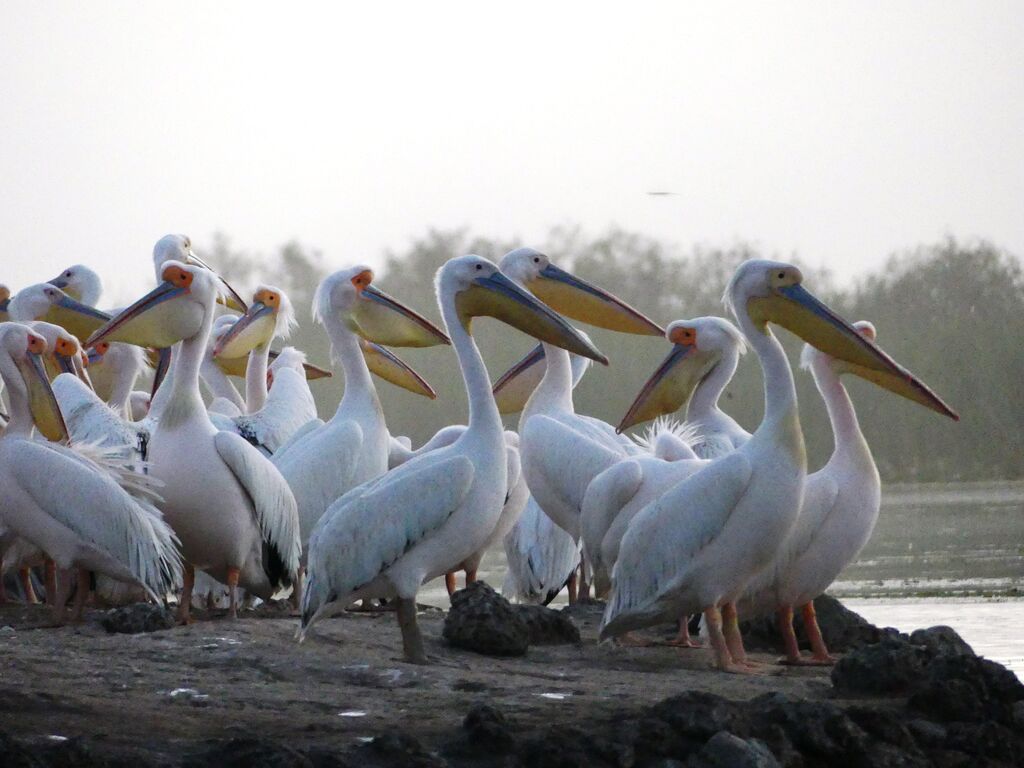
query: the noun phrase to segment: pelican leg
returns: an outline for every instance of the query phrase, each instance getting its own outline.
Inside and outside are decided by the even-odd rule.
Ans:
[[[736,610],[735,603],[724,603],[721,609],[721,613],[723,624],[723,633],[733,660],[736,664],[741,665],[751,674],[775,674],[778,670],[774,672],[768,670],[766,664],[749,659],[746,654],[738,622],[738,615]]]
[[[578,594],[578,600],[585,601],[589,599],[590,595],[590,586],[587,581],[585,561],[581,553],[579,569]]]
[[[455,571],[445,573],[445,583],[446,589],[450,597],[456,590],[457,586],[456,579],[457,575]]]
[[[672,639],[666,641],[662,644],[676,647],[685,648],[698,648],[702,647],[701,642],[692,640],[689,630],[689,616],[683,616],[678,621],[678,630],[676,636]]]
[[[5,585],[3,576],[1,571],[0,573],[0,604],[7,604],[9,601],[7,591]]]
[[[54,581],[53,601],[52,605],[54,625],[61,626],[65,623],[65,606],[70,593],[70,570],[62,573],[57,570],[54,565],[53,581]]]
[[[796,635],[793,626],[793,610],[791,605],[779,608],[776,612],[777,627],[783,639],[785,653],[785,657],[779,659],[779,664],[800,664],[802,660]]]
[[[566,585],[568,596],[568,603],[571,605],[575,604],[578,600],[578,579],[577,572],[574,570],[572,574],[569,578]]]
[[[812,649],[812,658],[811,663],[818,665],[832,665],[836,663],[836,658],[830,655],[826,645],[816,618],[816,613],[813,602],[808,602],[801,608],[805,626]]]
[[[704,611],[705,621],[707,627],[710,644],[715,657],[715,665],[722,671],[733,673],[750,673],[744,665],[736,663],[733,659],[730,650],[723,633],[723,620],[720,610],[715,606],[711,606]]]
[[[72,619],[72,623],[77,623],[82,621],[84,613],[84,608],[89,590],[90,580],[90,573],[88,569],[82,568],[78,568],[77,573],[75,597],[73,606]]]
[[[229,618],[233,620],[237,619],[237,592],[240,574],[239,568],[228,568],[227,575],[227,583],[229,590],[229,599],[230,603],[229,612]]]
[[[465,585],[467,586],[471,583],[478,581],[477,570],[478,569],[474,568],[472,569],[467,569],[465,572]]]
[[[56,565],[53,560],[48,557],[44,559],[44,574],[47,603],[52,606],[55,604],[58,587],[58,581]]]
[[[40,602],[33,586],[31,568],[26,567],[19,569],[19,577],[24,597],[26,603],[35,605]]]
[[[290,598],[294,611],[301,612],[303,586],[305,571],[305,567],[300,565],[295,577],[293,584],[293,590]]]
[[[429,663],[425,652],[423,640],[417,621],[417,610],[415,597],[409,598],[397,597],[397,616],[402,636],[404,656],[406,662],[414,664],[425,665]]]
[[[184,563],[183,574],[183,587],[176,618],[179,624],[188,624],[192,621],[190,613],[192,594],[194,586],[195,576],[195,570],[193,565],[189,563]]]

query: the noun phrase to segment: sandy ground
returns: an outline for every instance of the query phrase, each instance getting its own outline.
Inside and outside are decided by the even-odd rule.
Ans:
[[[38,628],[49,618],[44,608],[0,605],[0,731],[31,737],[91,735],[108,742],[167,753],[204,740],[254,735],[300,747],[316,745],[344,748],[399,726],[430,744],[451,735],[472,705],[485,702],[496,706],[524,727],[574,722],[648,704],[685,690],[703,690],[742,700],[774,689],[814,700],[832,696],[827,670],[819,668],[783,669],[776,676],[752,678],[725,675],[711,670],[708,650],[596,646],[597,611],[576,620],[583,637],[582,646],[534,646],[524,658],[498,659],[448,648],[441,639],[443,612],[433,608],[422,611],[420,621],[434,666],[416,667],[399,661],[400,639],[393,613],[350,614],[320,623],[302,646],[293,639],[298,620],[270,610],[231,621],[220,614],[201,614],[194,625],[142,635],[109,635],[93,621],[62,628]]]

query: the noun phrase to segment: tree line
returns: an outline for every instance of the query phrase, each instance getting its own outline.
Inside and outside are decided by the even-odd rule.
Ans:
[[[859,380],[848,381],[861,423],[884,480],[943,481],[1024,478],[1024,275],[1018,258],[987,242],[947,240],[891,256],[883,266],[841,286],[825,271],[790,255],[765,254],[748,244],[684,249],[635,233],[614,228],[594,238],[576,227],[553,228],[543,243],[532,243],[563,266],[620,296],[663,325],[677,319],[723,314],[721,295],[735,267],[747,258],[781,258],[801,265],[809,288],[849,320],[870,320],[877,328],[879,344],[930,385],[962,415],[958,425]],[[358,257],[332,254],[330,262],[318,251],[292,241],[268,256],[238,251],[220,234],[203,253],[239,287],[267,283],[285,290],[295,305],[301,325],[290,342],[308,353],[311,362],[329,365],[329,347],[324,331],[311,323],[310,304],[317,282],[332,269],[357,263]],[[433,273],[450,256],[473,252],[494,259],[523,243],[482,238],[464,230],[430,230],[403,251],[388,252],[375,280],[381,288],[437,322],[440,318],[433,292]],[[668,350],[668,342],[651,337],[636,337],[585,328],[612,364],[593,367],[576,391],[577,410],[616,424],[641,386]],[[452,351],[442,348],[395,350],[432,383],[439,397],[432,402],[380,382],[378,387],[392,433],[409,435],[417,445],[445,424],[465,422],[467,405]],[[802,422],[812,471],[826,461],[833,445],[826,414],[809,373],[796,371]],[[759,422],[763,406],[760,370],[752,355],[746,356],[722,400],[723,408],[751,431]],[[531,348],[532,340],[486,319],[473,327],[493,380]],[[340,377],[312,384],[322,417],[329,418],[344,389]],[[777,332],[797,369],[801,343],[785,331]]]

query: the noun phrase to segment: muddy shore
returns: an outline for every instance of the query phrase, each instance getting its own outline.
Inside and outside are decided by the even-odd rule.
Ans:
[[[714,710],[720,696],[724,707],[742,706],[750,727],[722,728],[748,736],[760,732],[750,711],[807,707],[849,723],[874,744],[884,742],[848,712],[868,710],[908,732],[907,696],[841,692],[825,667],[773,668],[774,675],[754,677],[723,675],[711,669],[708,651],[664,647],[628,648],[595,644],[599,610],[576,610],[572,616],[582,636],[581,644],[532,646],[523,658],[495,658],[450,648],[442,639],[443,611],[427,608],[419,617],[433,666],[408,666],[397,657],[400,641],[393,613],[352,613],[319,624],[302,646],[293,640],[297,621],[282,608],[267,607],[230,622],[221,613],[204,614],[191,626],[135,635],[109,634],[99,625],[100,612],[90,612],[84,625],[46,629],[47,613],[42,607],[0,605],[0,757],[5,765],[557,765],[693,765],[716,728],[675,745],[644,750],[643,725],[665,700],[684,694],[686,711]],[[864,755],[838,762],[792,747],[801,739],[782,735],[789,745],[767,737],[743,743],[769,746],[781,764],[882,764]],[[934,733],[930,747],[912,737],[902,748],[914,761],[889,764],[954,765],[970,751],[952,749]],[[1024,733],[1024,704],[1005,693],[1012,716],[987,715],[979,721],[1011,733],[1002,757],[1014,757]],[[659,727],[685,731],[686,727],[658,714]],[[775,662],[776,653],[754,653],[757,661]],[[626,721],[636,723],[632,734],[619,733]],[[988,764],[1010,764],[993,753]],[[597,748],[614,731],[610,746]]]

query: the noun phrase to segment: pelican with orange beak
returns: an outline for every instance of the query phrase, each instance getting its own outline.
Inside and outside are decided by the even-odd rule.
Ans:
[[[704,467],[638,512],[624,535],[612,575],[612,588],[600,631],[602,639],[703,611],[716,665],[724,671],[743,673],[758,671],[747,659],[739,631],[735,604],[752,578],[771,563],[793,528],[803,500],[807,463],[792,373],[782,347],[769,327],[777,323],[827,354],[850,364],[850,371],[953,419],[958,417],[938,396],[804,288],[800,269],[782,262],[751,260],[737,268],[724,297],[747,342],[758,357],[764,373],[765,408],[762,423],[744,445]]]
[[[181,540],[185,569],[185,587],[179,606],[179,619],[188,621],[195,567],[228,585],[231,593],[230,617],[237,616],[237,586],[264,599],[289,586],[295,577],[300,549],[298,521],[294,497],[280,473],[258,450],[236,434],[219,431],[210,420],[199,390],[199,369],[211,334],[221,281],[209,269],[170,260],[163,265],[160,285],[110,321],[89,339],[89,345],[104,341],[121,341],[147,347],[168,348],[180,343],[164,405],[148,444],[151,473],[163,482],[161,509]]]
[[[81,572],[95,571],[143,587],[152,599],[159,600],[181,580],[175,537],[149,500],[129,495],[115,480],[116,472],[65,446],[33,439],[34,428],[51,440],[67,440],[67,431],[41,359],[47,352],[46,339],[22,324],[6,323],[0,326],[0,372],[10,393],[13,420],[0,444],[0,494],[5,498],[1,519],[6,528],[45,552],[63,572],[75,566]],[[59,578],[55,607],[57,621],[61,621],[70,585],[66,578]]]
[[[371,268],[359,265],[335,273],[324,279],[317,288],[312,307],[314,319],[325,327],[330,341],[334,362],[344,373],[344,395],[329,422],[311,421],[272,457],[291,487],[298,503],[302,540],[305,544],[316,523],[332,503],[354,487],[381,475],[388,470],[389,435],[381,405],[368,368],[365,343],[425,347],[450,343],[447,335],[423,317],[380,290],[375,284]],[[301,591],[296,590],[296,604],[300,601]]]
[[[604,356],[567,324],[563,318],[513,282],[493,262],[471,255],[451,259],[439,270],[436,281],[439,306],[458,359],[469,402],[469,424],[454,443],[414,458],[379,478],[357,486],[331,506],[316,525],[309,542],[307,589],[303,596],[300,640],[318,620],[344,610],[355,600],[367,598],[395,598],[406,661],[421,664],[428,662],[416,618],[416,596],[421,584],[455,569],[479,550],[493,532],[508,493],[508,455],[502,422],[492,394],[488,374],[471,332],[474,317],[493,316],[549,344],[606,363]]]

